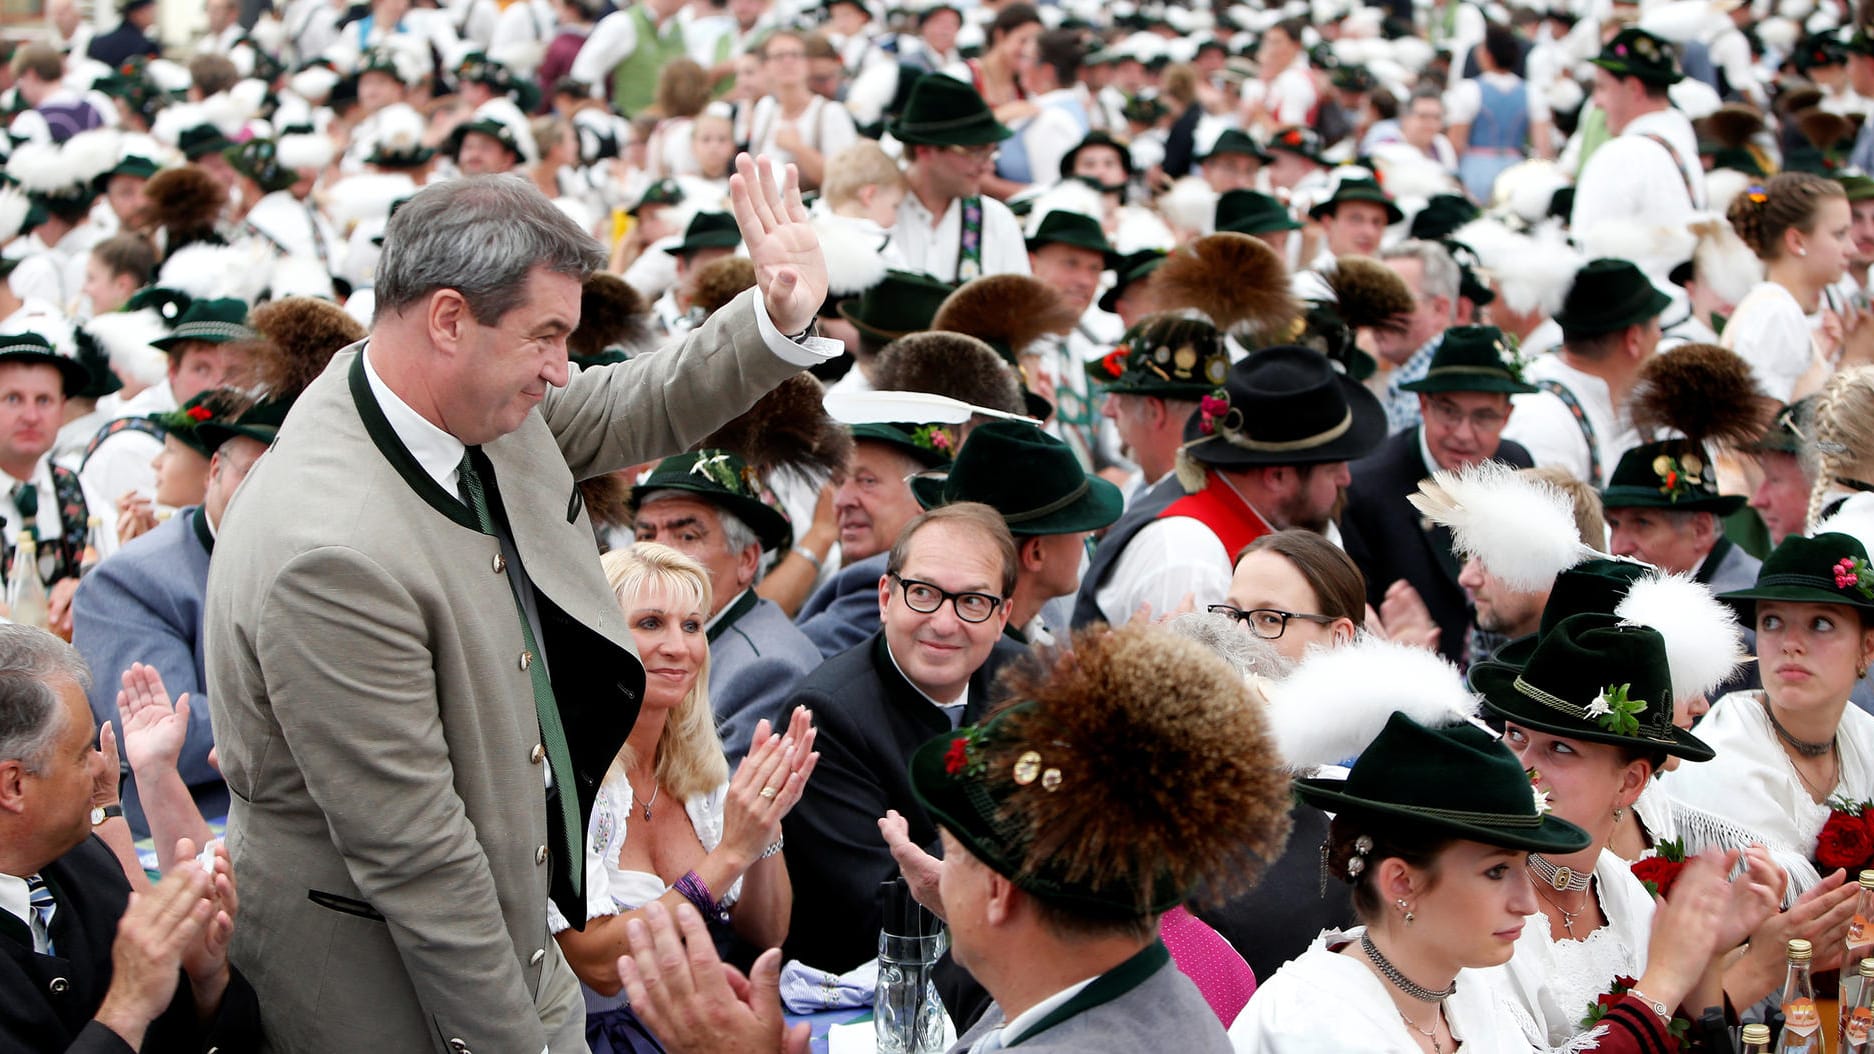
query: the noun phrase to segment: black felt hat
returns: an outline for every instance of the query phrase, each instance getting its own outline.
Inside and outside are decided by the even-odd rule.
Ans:
[[[1150,276],[1164,261],[1168,254],[1167,250],[1158,248],[1147,248],[1117,258],[1111,265],[1116,280],[1099,298],[1098,305],[1101,310],[1110,313],[1117,313],[1119,300],[1129,286]]]
[[[1230,358],[1221,332],[1207,321],[1163,312],[1145,317],[1128,330],[1115,348],[1100,359],[1084,366],[1090,380],[1112,393],[1153,395],[1183,401],[1195,401],[1223,386],[1229,372]]]
[[[61,376],[63,395],[68,398],[80,393],[90,382],[90,371],[75,358],[58,353],[46,338],[36,333],[23,332],[0,335],[0,362],[48,365],[57,369]]]
[[[1409,238],[1442,241],[1453,232],[1481,216],[1481,209],[1467,198],[1456,194],[1437,194],[1429,198],[1426,204],[1414,217],[1409,229]]]
[[[1670,297],[1653,286],[1638,266],[1629,260],[1601,258],[1587,262],[1577,273],[1560,310],[1553,316],[1566,335],[1590,337],[1613,332],[1657,318],[1671,302]]]
[[[1673,45],[1664,39],[1642,29],[1628,27],[1617,33],[1590,62],[1620,77],[1633,77],[1648,85],[1669,86],[1683,79]]]
[[[1309,216],[1317,220],[1335,213],[1342,204],[1349,202],[1365,202],[1380,205],[1385,209],[1388,224],[1396,224],[1404,218],[1404,214],[1375,180],[1364,178],[1347,178],[1341,180],[1330,197],[1309,209]]]
[[[904,110],[891,125],[891,133],[903,143],[915,145],[956,146],[982,146],[997,143],[1014,135],[1013,131],[1000,123],[979,93],[969,84],[941,74],[930,74],[918,79],[913,86]]]
[[[838,314],[868,336],[887,341],[928,329],[938,309],[956,287],[926,274],[906,271],[889,270],[884,279],[857,297],[840,300],[837,308]]]
[[[1042,217],[1034,232],[1026,238],[1026,246],[1031,252],[1047,244],[1062,244],[1101,252],[1104,265],[1109,268],[1117,266],[1119,261],[1098,220],[1084,214],[1056,208]]]
[[[246,325],[248,305],[237,297],[191,301],[176,319],[169,333],[151,341],[151,345],[165,351],[172,351],[185,340],[220,344],[255,338],[255,332]]]
[[[1386,416],[1378,400],[1366,386],[1335,369],[1325,355],[1307,348],[1285,345],[1258,351],[1228,369],[1222,397],[1206,396],[1206,407],[1193,415],[1185,426],[1183,451],[1202,464],[1224,468],[1308,464],[1352,460],[1372,451],[1387,437]]]
[[[1301,229],[1304,225],[1295,220],[1288,208],[1272,196],[1253,190],[1234,189],[1225,192],[1217,199],[1214,228],[1218,232],[1228,231],[1252,235]]]
[[[1115,137],[1103,130],[1094,130],[1062,156],[1059,168],[1059,178],[1063,180],[1071,178],[1075,162],[1081,151],[1090,147],[1103,147],[1115,150],[1128,177],[1134,173],[1131,151],[1127,142]]]
[[[952,462],[957,446],[952,430],[944,425],[908,423],[864,423],[851,426],[850,430],[853,440],[881,442],[897,448],[928,468],[937,469],[947,468]]]
[[[1266,148],[1267,152],[1287,152],[1324,166],[1328,163],[1323,156],[1324,144],[1319,134],[1307,127],[1290,126],[1277,130],[1270,138]]]
[[[1488,661],[1472,666],[1468,681],[1493,713],[1524,727],[1564,737],[1623,746],[1644,752],[1655,750],[1692,761],[1709,760],[1715,752],[1699,738],[1672,724],[1674,700],[1664,638],[1650,627],[1625,624],[1613,614],[1588,613],[1570,616],[1538,641],[1526,664],[1519,667]]]
[[[1631,559],[1596,557],[1564,570],[1557,575],[1541,614],[1537,632],[1506,642],[1490,656],[1491,661],[1516,666],[1526,664],[1540,639],[1569,617],[1586,613],[1613,614],[1632,585],[1653,571],[1650,565]]]
[[[1765,558],[1755,584],[1749,588],[1720,594],[1718,598],[1736,607],[1748,618],[1758,600],[1849,605],[1864,610],[1874,610],[1874,569],[1870,569],[1866,549],[1858,539],[1845,533],[1828,532],[1811,537],[1791,534]]]
[[[230,420],[211,419],[197,424],[194,431],[209,454],[231,439],[241,437],[253,439],[266,444],[272,443],[294,402],[293,398],[276,399],[268,398],[254,403]]]
[[[1246,133],[1237,129],[1225,129],[1205,153],[1195,159],[1201,163],[1219,155],[1234,154],[1252,157],[1263,163],[1270,162],[1271,156]]]
[[[673,255],[684,255],[708,248],[735,248],[743,242],[741,232],[733,215],[723,212],[699,212],[690,221],[679,244],[666,247],[665,251]]]

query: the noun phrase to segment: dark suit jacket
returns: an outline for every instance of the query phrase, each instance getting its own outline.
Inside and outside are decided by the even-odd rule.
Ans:
[[[159,57],[161,53],[160,47],[140,30],[127,21],[122,21],[110,32],[94,38],[88,50],[89,57],[115,69],[134,57],[141,56]]]
[[[56,956],[35,953],[29,931],[16,917],[0,911],[0,1045],[6,1052],[129,1052],[132,1048],[105,1026],[91,1022],[111,983],[113,964],[111,951],[119,921],[128,903],[129,886],[114,855],[93,836],[41,871],[59,899],[50,934]],[[257,1050],[261,1037],[259,1012],[253,990],[237,971],[233,973],[216,1019],[204,1025],[197,1022],[189,981],[183,976],[170,1006],[149,1028],[141,1051],[157,1054],[218,1050],[229,1053]]]
[[[885,572],[889,554],[882,552],[840,569],[810,596],[796,616],[796,625],[819,649],[823,656],[830,658],[860,643],[879,631],[878,580]]]
[[[1453,553],[1450,529],[1427,524],[1406,499],[1429,474],[1420,451],[1418,426],[1390,436],[1376,451],[1350,466],[1352,478],[1341,523],[1344,548],[1365,576],[1369,603],[1377,610],[1393,581],[1403,579],[1418,591],[1441,630],[1440,653],[1455,662],[1461,661],[1471,615],[1468,598],[1457,581],[1462,565]],[[1521,445],[1504,440],[1497,453],[1497,459],[1518,468],[1532,467],[1533,460]]]
[[[831,659],[807,676],[784,705],[775,727],[783,727],[795,708],[806,705],[813,712],[820,761],[801,800],[784,821],[787,861],[795,898],[785,955],[826,970],[842,972],[875,957],[883,913],[880,885],[898,872],[876,823],[891,808],[907,818],[911,840],[938,854],[938,829],[912,794],[907,764],[914,749],[951,728],[947,715],[921,695],[894,667],[881,632]],[[1001,664],[1027,651],[1005,638],[971,680],[962,724],[973,724],[992,708],[991,683]]]

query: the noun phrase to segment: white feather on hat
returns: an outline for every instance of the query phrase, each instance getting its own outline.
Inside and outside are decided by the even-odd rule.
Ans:
[[[1635,581],[1615,608],[1615,614],[1627,624],[1649,627],[1660,633],[1664,641],[1675,702],[1706,695],[1726,681],[1749,656],[1743,645],[1743,629],[1731,607],[1717,600],[1711,590],[1688,575],[1671,574],[1660,571]]]
[[[845,105],[854,122],[862,126],[875,124],[883,119],[885,110],[896,96],[902,68],[897,62],[878,62],[866,68],[850,81]]]
[[[1176,234],[1157,214],[1145,208],[1128,206],[1121,209],[1118,224],[1112,239],[1115,252],[1123,256],[1149,249],[1171,250],[1176,247]]]
[[[22,226],[31,207],[30,201],[25,192],[10,186],[0,186],[0,247],[10,242],[20,234]]]
[[[1574,231],[1576,242],[1590,259],[1609,258],[1632,260],[1655,260],[1678,261],[1690,257],[1696,243],[1694,235],[1682,225],[1672,225],[1604,222],[1584,231]]]
[[[1710,40],[1719,31],[1730,27],[1730,19],[1709,0],[1667,0],[1647,7],[1642,13],[1637,24],[1639,28],[1681,46],[1689,42]]]
[[[1732,202],[1752,184],[1759,181],[1743,172],[1728,168],[1721,168],[1706,172],[1706,182],[1708,209],[1713,215],[1726,216]]]
[[[269,300],[276,301],[292,297],[306,297],[336,303],[337,299],[331,275],[316,258],[304,255],[284,255],[276,260],[268,278],[266,290]]]
[[[64,314],[45,302],[33,300],[26,303],[18,312],[7,319],[3,331],[8,334],[33,333],[45,338],[55,353],[68,358],[75,357],[77,348],[72,323]]]
[[[1578,81],[1567,77],[1557,77],[1541,90],[1544,100],[1552,112],[1568,113],[1581,107],[1588,97]]]
[[[176,103],[165,107],[157,113],[151,125],[151,135],[165,146],[173,150],[178,148],[181,135],[188,130],[209,123],[200,103]]]
[[[1571,499],[1555,486],[1519,474],[1515,469],[1498,461],[1486,461],[1455,472],[1440,471],[1420,483],[1418,493],[1407,496],[1412,505],[1428,518],[1453,530],[1453,551],[1479,559],[1492,575],[1519,592],[1535,592],[1550,588],[1557,574],[1596,553],[1580,539]]]
[[[1712,215],[1692,222],[1689,227],[1697,240],[1692,256],[1697,282],[1710,290],[1724,303],[1735,305],[1757,284],[1763,280],[1765,272],[1764,263],[1741,239],[1722,215]]]
[[[1439,163],[1404,142],[1377,145],[1372,152],[1372,160],[1384,191],[1397,202],[1409,200],[1423,201],[1435,195],[1457,191],[1458,185],[1452,174]],[[1345,172],[1357,179],[1366,172],[1357,166],[1342,166],[1336,173]]]
[[[1033,237],[1046,217],[1052,212],[1064,212],[1084,216],[1099,222],[1103,211],[1103,200],[1100,193],[1079,180],[1068,180],[1057,183],[1036,196],[1024,232],[1026,236]]]
[[[1170,189],[1157,199],[1157,208],[1168,223],[1180,230],[1199,237],[1212,233],[1214,228],[1216,204],[1220,196],[1201,176],[1187,176],[1176,181]]]
[[[186,93],[193,83],[193,77],[186,66],[168,59],[152,58],[144,68],[144,78],[165,93],[179,94]]]
[[[172,254],[163,264],[155,284],[187,293],[199,299],[234,298],[253,304],[265,289],[273,268],[275,255],[263,242],[251,241],[240,245],[222,246],[198,242],[186,246]]]
[[[21,189],[29,193],[55,195],[69,190],[86,181],[70,170],[60,147],[53,143],[28,142],[17,146],[8,159],[6,170]]]
[[[276,156],[280,164],[288,168],[298,170],[323,170],[331,165],[336,153],[335,143],[327,136],[318,133],[283,135],[276,142]]]
[[[114,129],[101,128],[76,133],[61,146],[61,161],[75,179],[88,184],[115,166],[120,159],[123,134]]]
[[[1416,73],[1424,70],[1435,56],[1435,51],[1430,43],[1420,38],[1407,36],[1391,41],[1394,60],[1407,69]]]
[[[1786,54],[1793,49],[1802,32],[1800,26],[1789,17],[1768,17],[1757,23],[1757,33],[1766,50]]]
[[[66,71],[61,83],[73,91],[86,92],[93,88],[98,80],[109,76],[114,72],[110,66],[88,57],[68,57]]]
[[[248,31],[248,35],[255,45],[270,55],[280,55],[285,46],[288,33],[285,23],[268,12],[261,16]]]
[[[1687,118],[1695,121],[1710,115],[1723,105],[1723,100],[1711,86],[1694,77],[1687,77],[1668,88],[1668,96],[1674,108],[1684,113]]]
[[[498,123],[509,131],[524,163],[531,165],[539,160],[538,148],[528,120],[513,101],[505,97],[496,97],[485,102],[474,111],[471,121],[490,121]]]
[[[288,82],[290,90],[315,105],[323,105],[329,98],[332,90],[342,78],[338,72],[325,66],[311,66],[292,75]]]
[[[166,353],[150,343],[168,334],[169,328],[154,309],[112,312],[97,316],[84,324],[84,328],[104,349],[114,371],[144,386],[160,383],[167,376],[168,360]]]
[[[348,233],[357,223],[369,219],[384,219],[395,201],[413,195],[419,188],[407,174],[399,172],[385,173],[368,172],[343,178],[324,190],[325,210],[334,225],[342,232]]]
[[[1546,220],[1555,192],[1570,185],[1571,181],[1563,170],[1553,161],[1534,159],[1515,164],[1499,175],[1495,184],[1492,210],[1509,213],[1505,219],[1522,226],[1533,226]]]
[[[835,297],[856,296],[879,284],[886,277],[887,267],[876,237],[867,236],[841,216],[820,215],[813,218],[812,225],[818,237],[826,264],[829,295]]]
[[[1336,764],[1365,752],[1396,711],[1432,728],[1477,721],[1479,702],[1465,687],[1458,670],[1434,651],[1365,635],[1340,648],[1312,650],[1286,678],[1262,685],[1268,704],[1265,712],[1271,736],[1280,755],[1290,769],[1301,770]]]

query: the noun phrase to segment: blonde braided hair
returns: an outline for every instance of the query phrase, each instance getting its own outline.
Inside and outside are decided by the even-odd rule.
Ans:
[[[1874,474],[1866,470],[1874,466],[1874,366],[1863,365],[1840,370],[1831,377],[1817,396],[1808,417],[1808,427],[1803,446],[1805,463],[1815,468],[1807,518],[1808,529],[1813,531],[1837,476],[1865,480]]]

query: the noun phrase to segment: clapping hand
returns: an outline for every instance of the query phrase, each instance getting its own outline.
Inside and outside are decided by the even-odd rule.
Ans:
[[[756,281],[771,321],[783,335],[805,331],[817,314],[827,294],[828,279],[824,256],[800,198],[798,172],[792,164],[786,168],[784,185],[777,185],[772,167],[743,154],[736,157],[736,173],[730,181],[732,207],[756,274]]]
[[[133,771],[151,773],[177,767],[189,725],[189,695],[185,692],[172,707],[159,673],[155,668],[141,663],[134,663],[122,675],[122,687],[116,699],[122,723],[125,752]]]
[[[238,905],[231,862],[225,845],[215,844],[210,864],[205,867],[198,863],[197,848],[192,840],[184,838],[177,841],[174,870],[202,870],[208,875],[212,884],[207,896],[214,904],[214,913],[207,919],[198,939],[187,947],[181,956],[181,965],[190,978],[192,991],[199,1006],[211,1009],[218,1006],[229,979],[228,951]]]
[[[749,750],[731,780],[724,811],[724,845],[737,845],[751,863],[781,836],[781,821],[799,800],[820,755],[811,749],[817,733],[812,726],[810,712],[803,708],[794,711],[785,735],[774,735],[767,720],[758,721]]]
[[[148,892],[131,894],[112,946],[111,985],[94,1018],[121,1037],[133,1049],[140,1049],[146,1027],[169,1006],[180,977],[179,968],[216,915],[210,876],[198,868],[175,870]]]
[[[626,924],[630,953],[616,962],[631,1006],[671,1054],[805,1054],[809,1049],[809,1029],[805,1023],[786,1028],[779,998],[780,950],[764,951],[746,977],[720,960],[702,916],[688,903],[678,905],[674,917],[660,902],[652,902]]]
[[[127,542],[155,527],[156,522],[152,500],[132,491],[120,497],[117,503],[118,540],[120,544]]]

